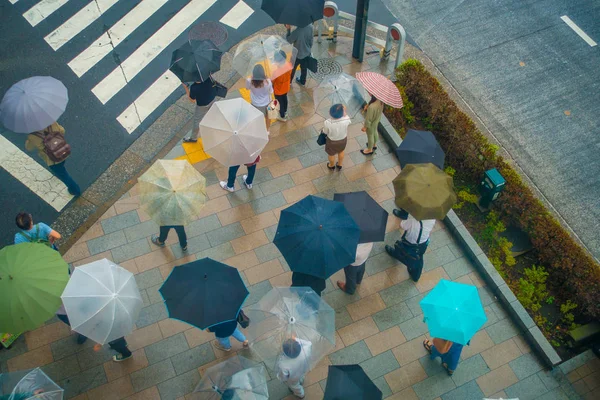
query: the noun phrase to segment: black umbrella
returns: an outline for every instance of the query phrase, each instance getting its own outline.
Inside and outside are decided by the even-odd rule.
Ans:
[[[360,366],[356,365],[330,365],[326,385],[324,396],[324,400],[382,400],[382,393],[378,388],[366,374]]]
[[[360,229],[360,234],[359,243],[366,243],[384,241],[388,216],[388,212],[384,209],[365,191],[360,192],[342,193],[334,194],[334,200],[343,203],[346,208]]]
[[[432,163],[442,170],[444,169],[444,164],[445,154],[431,131],[419,131],[409,129],[404,139],[400,145],[396,150],[396,154],[402,168],[409,164],[419,164]]]
[[[287,24],[299,27],[304,27],[323,18],[323,13],[325,0],[262,0],[261,9],[267,13],[276,23]]]
[[[183,321],[202,329],[209,327],[218,323],[234,320],[249,293],[237,269],[208,258],[199,260],[175,267],[159,290],[166,304],[169,313],[169,317]]]
[[[173,52],[170,70],[183,82],[189,82],[204,81],[208,79],[211,73],[219,71],[223,52],[217,49],[213,42],[209,40],[202,40],[200,41],[186,42],[185,44]]]

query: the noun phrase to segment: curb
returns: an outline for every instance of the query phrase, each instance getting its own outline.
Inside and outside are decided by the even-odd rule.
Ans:
[[[454,211],[450,210],[443,221],[465,251],[494,294],[498,298],[513,320],[524,334],[527,340],[539,356],[551,369],[563,361],[557,353],[503,279]],[[403,141],[386,117],[382,115],[378,131],[383,137],[393,150]]]

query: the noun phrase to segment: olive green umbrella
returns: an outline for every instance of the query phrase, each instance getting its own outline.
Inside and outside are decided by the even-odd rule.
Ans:
[[[19,243],[21,244],[7,246],[0,250],[0,326],[3,332],[18,333],[36,328],[53,316],[62,303],[60,297],[69,279],[67,264],[58,252],[43,244],[35,243]]]
[[[436,219],[443,219],[457,200],[456,194],[454,193],[452,177],[448,175],[433,164],[427,163],[425,164],[410,164],[404,167],[399,175],[394,179],[393,183],[395,191],[395,202],[397,206],[405,210],[417,220]]]

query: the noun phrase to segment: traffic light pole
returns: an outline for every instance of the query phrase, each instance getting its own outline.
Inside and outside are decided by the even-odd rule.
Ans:
[[[354,34],[353,48],[352,57],[356,59],[360,62],[363,61],[365,41],[366,41],[366,36],[368,17],[368,12],[370,0],[357,0],[356,17],[355,21]]]

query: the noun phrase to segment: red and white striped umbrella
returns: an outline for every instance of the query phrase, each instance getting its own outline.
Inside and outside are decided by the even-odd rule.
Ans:
[[[402,108],[403,106],[402,98],[398,89],[394,83],[383,75],[373,72],[366,71],[368,72],[360,72],[356,73],[356,78],[364,87],[368,92],[384,103],[395,108]]]

